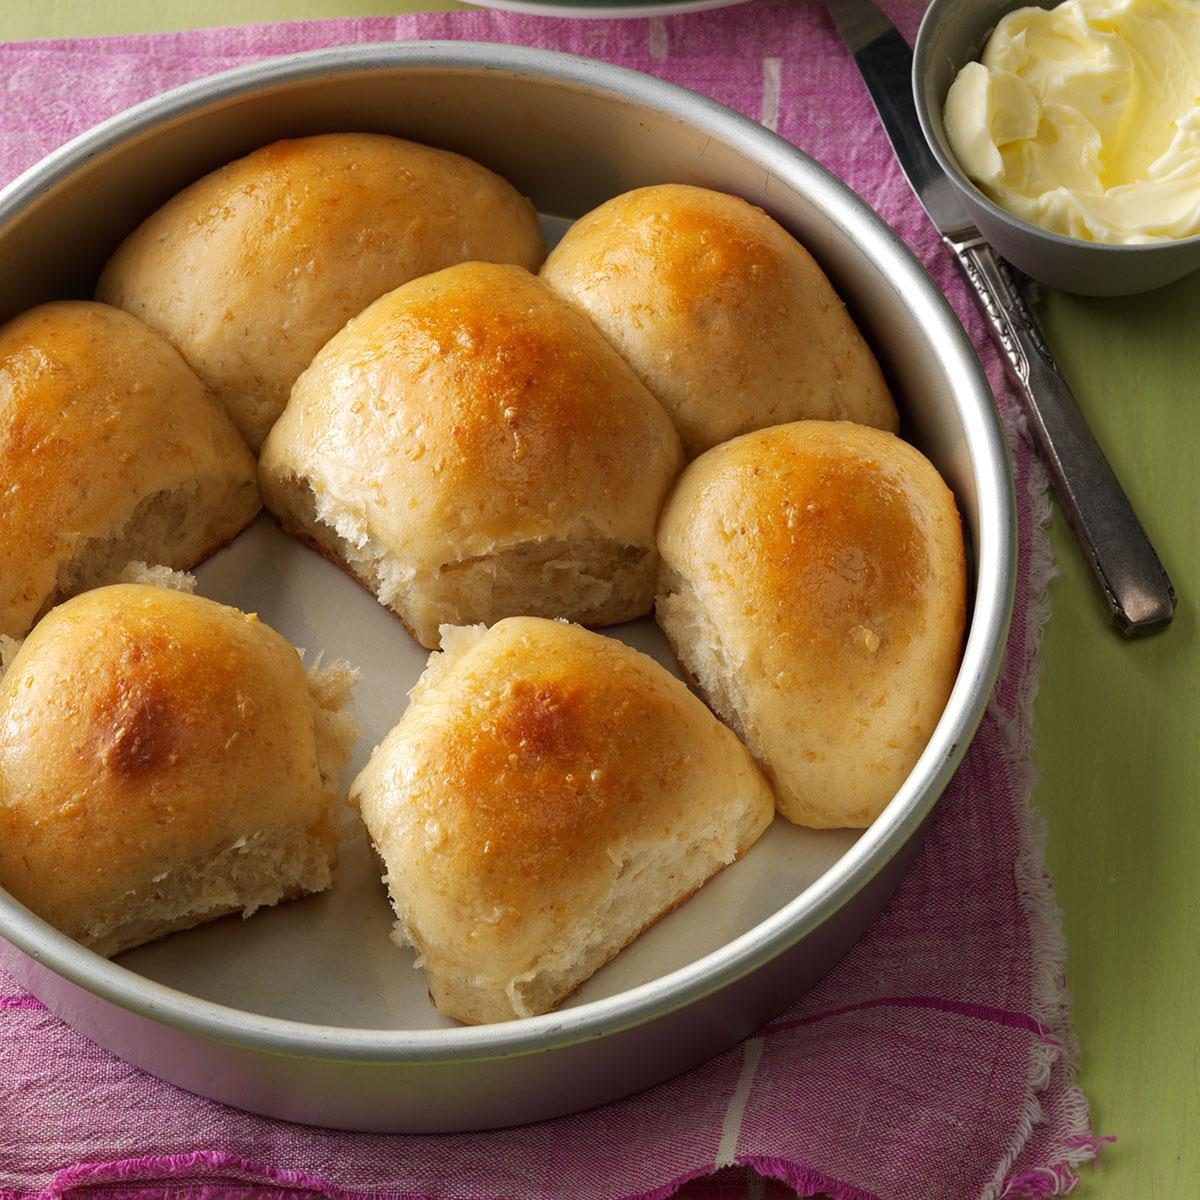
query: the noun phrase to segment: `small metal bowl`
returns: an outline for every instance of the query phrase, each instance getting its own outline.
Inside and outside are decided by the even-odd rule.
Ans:
[[[0,320],[47,298],[90,294],[100,267],[130,229],[181,187],[224,162],[281,137],[354,129],[393,133],[465,153],[506,176],[546,214],[569,220],[629,188],[675,180],[740,194],[769,211],[807,245],[831,277],[880,358],[904,413],[907,436],[932,459],[955,492],[972,551],[969,625],[956,684],[926,750],[883,814],[866,832],[804,831],[780,821],[745,858],[627,948],[559,1011],[503,1025],[454,1027],[432,1009],[410,961],[388,941],[390,914],[358,820],[339,844],[339,883],[326,895],[182,933],[108,962],[61,934],[0,891],[0,963],[72,1026],[145,1070],[204,1096],[293,1121],[360,1130],[424,1132],[486,1128],[557,1116],[657,1083],[728,1047],[776,1014],[837,961],[882,908],[917,851],[923,830],[984,712],[1004,651],[1014,587],[1015,536],[1012,480],[992,396],[969,342],[942,295],[897,237],[843,184],[784,140],[714,102],[642,74],[562,54],[504,46],[414,42],[335,49],[259,63],[183,87],[112,119],[47,157],[0,194]],[[356,706],[366,728],[357,763],[396,719],[425,656],[377,603],[334,568],[261,521],[198,571],[204,594],[256,610],[295,643],[349,658],[364,668]],[[656,630],[623,627],[644,648]]]
[[[1002,16],[1020,7],[1054,8],[1061,0],[932,0],[920,27],[914,53],[914,97],[925,138],[984,236],[1008,261],[1035,280],[1055,288],[1084,295],[1105,296],[1141,293],[1170,283],[1200,268],[1200,235],[1171,242],[1129,245],[1095,243],[1055,234],[1019,218],[997,205],[962,172],[950,148],[943,125],[943,108],[949,88],[963,66],[980,58],[988,37]]]

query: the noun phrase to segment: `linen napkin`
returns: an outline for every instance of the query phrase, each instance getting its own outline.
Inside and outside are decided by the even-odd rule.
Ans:
[[[760,1197],[831,1195],[836,1200],[962,1200],[1054,1196],[1070,1190],[1076,1166],[1097,1157],[1085,1100],[1073,1084],[1075,1053],[1063,976],[1065,950],[1032,798],[1031,714],[1052,561],[1043,526],[1049,515],[1045,479],[1024,438],[978,314],[897,167],[855,70],[817,2],[766,0],[743,7],[643,21],[577,21],[488,13],[429,14],[0,47],[0,181],[103,117],[176,84],[261,57],[339,44],[417,38],[492,40],[567,50],[643,70],[702,92],[761,121],[839,174],[894,226],[946,291],[981,353],[1008,428],[1017,482],[1020,535],[1016,610],[1004,670],[977,737],[948,791],[916,864],[889,906],[845,960],[817,987],[747,1042],[680,1078],[606,1108],[521,1129],[444,1137],[360,1135],[308,1129],[245,1114],[179,1091],[128,1066],[67,1028],[7,977],[0,975],[0,1197],[217,1198],[294,1197],[558,1200],[564,1198]],[[912,0],[884,5],[911,40],[923,5]]]

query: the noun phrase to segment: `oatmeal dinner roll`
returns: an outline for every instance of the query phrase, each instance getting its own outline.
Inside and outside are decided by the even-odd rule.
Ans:
[[[57,607],[40,622],[8,663],[0,682],[0,883],[20,902],[70,936],[106,956],[234,911],[247,915],[260,908],[330,886],[335,857],[334,815],[338,774],[348,761],[358,727],[342,709],[354,674],[342,664],[306,675],[295,648],[254,616],[169,588],[131,583],[95,589]]]
[[[711,450],[688,466],[668,502],[658,531],[662,565],[657,617],[678,655],[716,710],[743,738],[774,783],[781,814],[798,824],[817,827],[865,827],[875,818],[911,770],[944,708],[958,668],[965,616],[965,559],[961,526],[953,497],[934,467],[917,450],[892,435],[859,425],[812,421],[758,431]]]
[[[125,312],[95,303],[71,301],[41,305],[0,327],[0,634],[21,637],[50,605],[87,587],[113,581],[131,559],[189,569],[234,537],[260,509],[253,458],[227,417],[179,355],[160,335]]]
[[[386,881],[397,920],[394,941],[415,946],[437,1008],[468,1023],[494,1022],[543,1013],[554,1007],[643,930],[747,850],[769,825],[775,808],[770,788],[743,746],[680,681],[652,659],[617,641],[563,622],[512,617],[491,628],[450,628],[411,695],[409,707],[350,788],[386,870]]]
[[[435,647],[440,624],[490,623],[509,615],[563,616],[591,625],[619,622],[650,611],[657,563],[653,534],[661,504],[683,461],[678,438],[668,416],[586,318],[525,270],[512,266],[466,263],[410,283],[378,300],[331,340],[296,384],[287,408],[264,445],[259,468],[264,500],[285,525],[344,566],[398,615],[425,646]]]
[[[823,272],[805,248],[764,212],[739,198],[693,186],[664,185],[632,191],[610,200],[576,222],[545,262],[541,276],[558,292],[581,305],[675,419],[689,457],[742,433],[774,424],[809,418],[851,420],[896,431],[898,416],[875,359]]]
[[[167,202],[125,240],[108,264],[99,283],[97,298],[127,309],[164,333],[212,389],[256,452],[285,404],[292,384],[320,348],[345,322],[377,297],[411,279],[464,260],[515,262],[536,271],[546,251],[534,208],[503,179],[463,156],[379,134],[343,133],[275,142],[204,177]]]

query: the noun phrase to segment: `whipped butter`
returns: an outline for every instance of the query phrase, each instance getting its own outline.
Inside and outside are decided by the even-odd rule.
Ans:
[[[1059,234],[1106,243],[1153,243],[1200,234],[1200,0],[1070,0],[1051,10],[1024,7],[1002,18],[987,44],[981,61],[964,66],[947,95],[944,120],[948,141],[962,169],[1000,205],[1023,219]]]

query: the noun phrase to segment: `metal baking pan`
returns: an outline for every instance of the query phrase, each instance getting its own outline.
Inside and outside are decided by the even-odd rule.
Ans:
[[[883,906],[916,851],[922,829],[981,718],[1000,663],[1010,615],[1014,574],[1014,505],[1006,452],[989,388],[962,329],[928,276],[887,227],[841,183],[777,136],[707,99],[640,74],[561,54],[482,44],[408,43],[338,49],[269,61],[185,86],[122,114],[49,156],[0,194],[0,319],[49,298],[90,294],[101,264],[133,225],[188,182],[243,152],[281,137],[336,129],[389,132],[468,154],[508,178],[545,212],[569,220],[624,189],[666,181],[694,183],[742,195],[787,225],[823,264],[880,357],[901,405],[907,435],[931,457],[955,490],[973,551],[972,603],[961,671],[930,745],[886,811],[865,834],[803,831],[779,821],[750,853],[619,955],[557,1013],[501,1025],[459,1028],[435,1013],[409,957],[387,941],[390,913],[356,815],[346,811],[340,848],[340,880],[332,892],[241,920],[230,918],[106,961],[67,939],[0,892],[0,963],[69,1024],[137,1066],[194,1092],[253,1111],[301,1122],[360,1130],[456,1131],[527,1122],[598,1104],[660,1081],[726,1048],[780,1011],[835,963]],[[352,771],[399,716],[425,656],[389,614],[341,573],[261,520],[198,572],[201,593],[254,610],[298,645],[346,657],[365,670],[356,705],[367,729]],[[643,620],[615,632],[670,663],[670,656],[651,622]]]

